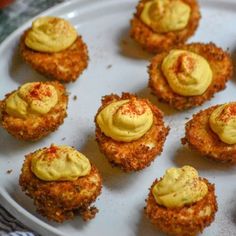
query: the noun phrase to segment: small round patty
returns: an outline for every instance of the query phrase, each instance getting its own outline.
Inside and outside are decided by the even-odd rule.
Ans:
[[[207,60],[213,73],[213,77],[212,82],[205,92],[201,95],[195,96],[183,96],[178,94],[173,91],[169,85],[167,80],[162,72],[161,67],[163,60],[168,54],[168,52],[164,52],[155,56],[151,61],[149,68],[149,86],[154,94],[158,97],[161,102],[166,102],[171,106],[179,110],[187,109],[192,107],[201,105],[206,101],[211,99],[215,93],[225,88],[227,82],[231,77],[233,73],[233,66],[232,61],[228,53],[223,51],[223,50],[212,43],[205,44],[201,43],[190,43],[192,44],[185,45],[175,48],[176,49],[187,50],[194,53],[198,54],[203,57]]]
[[[183,0],[181,1],[189,5],[191,9],[191,13],[189,21],[187,26],[182,30],[165,33],[158,33],[154,32],[151,28],[141,21],[140,16],[144,7],[145,3],[151,0],[141,0],[137,6],[136,11],[131,22],[130,36],[142,46],[143,48],[152,53],[158,53],[167,50],[176,45],[184,43],[189,37],[193,35],[197,28],[201,17],[198,4],[196,0]]]
[[[217,161],[226,162],[236,164],[236,144],[231,145],[223,142],[219,139],[218,135],[211,130],[209,123],[209,119],[211,114],[216,108],[221,105],[217,105],[201,111],[193,116],[191,120],[186,123],[185,130],[185,136],[182,140],[182,145],[188,144],[189,147],[197,151],[203,155]]]
[[[56,130],[64,121],[64,119],[67,115],[66,111],[68,102],[68,96],[65,87],[60,83],[56,81],[48,81],[46,82],[40,82],[42,83],[54,86],[58,94],[58,102],[47,114],[41,115],[30,114],[25,118],[20,118],[10,115],[6,111],[6,100],[14,91],[6,95],[4,100],[0,102],[0,106],[1,120],[0,120],[2,127],[6,129],[9,133],[15,137],[20,140],[31,141],[35,141],[43,137]]]
[[[24,163],[20,174],[19,183],[22,189],[27,195],[33,199],[37,210],[40,214],[46,217],[50,220],[53,220],[57,222],[62,222],[69,219],[73,219],[78,213],[82,216],[84,220],[89,220],[93,218],[98,211],[95,207],[90,207],[90,204],[95,201],[98,195],[100,195],[102,187],[102,180],[97,168],[93,164],[90,173],[86,176],[80,177],[73,181],[44,181],[37,178],[31,170],[31,163],[32,157],[34,153],[26,155]]]
[[[89,58],[88,56],[88,52],[86,44],[83,41],[81,36],[78,36],[75,42],[68,48],[60,52],[55,53],[51,53],[39,52],[31,49],[25,45],[25,38],[29,30],[24,32],[21,38],[20,45],[20,53],[23,59],[34,69],[41,74],[51,79],[58,80],[64,82],[72,82],[76,80],[83,71],[83,70],[87,68]]]
[[[204,198],[197,202],[191,205],[173,209],[167,208],[156,203],[156,201],[152,193],[153,187],[160,181],[155,180],[151,187],[146,203],[145,212],[147,216],[150,220],[157,228],[166,233],[171,235],[182,236],[192,236],[196,235],[200,232],[202,232],[204,228],[210,225],[214,220],[215,214],[217,210],[217,205],[214,185],[210,183],[204,178],[199,178],[207,184],[208,188],[208,193]]]
[[[151,163],[162,151],[163,146],[167,135],[169,131],[169,127],[165,127],[163,119],[163,114],[157,107],[150,103],[147,99],[143,99],[148,105],[152,111],[154,116],[153,124],[147,133],[137,140],[129,142],[123,142],[114,140],[111,138],[106,136],[101,130],[99,126],[96,122],[96,118],[100,111],[112,102],[133,98],[137,96],[127,93],[123,93],[121,97],[115,94],[104,96],[102,99],[102,105],[99,109],[95,117],[96,131],[96,139],[98,143],[99,147],[101,151],[107,158],[112,165],[120,167],[123,170],[127,172],[130,171],[137,171],[143,169],[151,164]]]

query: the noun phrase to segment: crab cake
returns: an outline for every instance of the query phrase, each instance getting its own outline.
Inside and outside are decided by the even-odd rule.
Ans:
[[[137,171],[149,166],[156,156],[161,153],[167,135],[170,127],[165,127],[163,120],[163,115],[161,111],[147,100],[138,98],[134,95],[127,93],[123,93],[121,97],[117,95],[113,94],[103,97],[102,104],[97,113],[95,118],[96,130],[96,137],[100,150],[114,166],[118,166],[125,171]]]
[[[185,138],[181,139],[183,144],[188,144],[189,147],[199,152],[203,155],[218,161],[224,162],[228,162],[236,164],[236,130],[235,126],[236,116],[236,102],[232,102],[226,104],[213,106],[194,115],[192,119],[187,122],[185,129],[186,133]]]
[[[38,212],[49,219],[58,222],[62,222],[69,219],[73,219],[78,213],[82,216],[84,220],[89,220],[93,218],[98,211],[94,206],[90,207],[91,203],[95,201],[97,197],[101,192],[102,186],[102,181],[98,170],[84,155],[73,148],[68,146],[61,146],[51,145],[50,147],[41,149],[27,155],[24,162],[19,179],[19,183],[23,191],[34,200],[34,203]]]
[[[87,66],[89,57],[87,47],[82,38],[77,32],[75,28],[66,20],[56,17],[40,17],[33,22],[31,28],[25,31],[21,38],[20,45],[20,53],[24,60],[34,69],[46,77],[65,82],[75,81]]]
[[[199,105],[212,98],[215,93],[224,89],[227,81],[231,78],[233,71],[232,61],[228,53],[219,48],[213,43],[204,44],[202,43],[193,43],[191,44],[185,45],[157,55],[153,58],[149,67],[149,86],[154,94],[162,101],[179,110],[187,109]]]
[[[130,34],[132,38],[136,41],[145,49],[152,53],[158,53],[169,49],[176,45],[184,43],[189,37],[193,35],[196,30],[198,26],[199,21],[201,17],[198,4],[196,0],[141,0],[137,6],[136,11],[131,22],[131,27]]]
[[[203,231],[203,229],[211,224],[214,220],[215,214],[217,210],[217,205],[214,185],[210,183],[205,179],[199,177],[197,172],[193,167],[187,166],[180,168],[171,168],[167,170],[163,178],[159,180],[155,180],[151,187],[146,203],[145,212],[147,216],[154,225],[162,231],[170,235],[185,236],[193,236]]]
[[[67,110],[68,97],[64,86],[55,80],[50,82],[37,82],[27,83],[21,86],[16,90],[6,95],[4,100],[0,101],[0,122],[3,128],[5,128],[10,134],[14,136],[18,139],[28,141],[34,141],[39,139],[45,136],[54,131],[63,123],[64,119],[67,115],[66,108]]]

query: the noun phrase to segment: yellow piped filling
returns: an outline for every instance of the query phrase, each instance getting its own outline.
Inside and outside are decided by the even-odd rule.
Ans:
[[[210,126],[214,133],[216,133],[220,139],[222,141],[227,144],[236,144],[236,103],[234,102],[222,105],[215,109],[210,116],[209,121]]]
[[[173,31],[176,31],[184,29],[187,25],[189,21],[191,10],[190,6],[183,2],[179,0],[153,0],[151,1],[147,1],[144,5],[144,7],[140,17],[143,22],[151,28],[154,32],[161,33],[165,33]]]
[[[71,181],[75,180],[80,177],[85,176],[89,174],[91,169],[91,165],[88,159],[84,155],[73,148],[68,146],[58,146],[52,145],[51,147],[35,152],[33,155],[31,163],[31,169],[34,174],[40,179],[46,181]]]
[[[6,112],[10,115],[21,118],[23,118],[30,114],[42,115],[46,114],[57,104],[58,100],[58,96],[57,91],[55,87],[51,85],[39,82],[34,82],[30,83],[27,83],[23,85],[15,92],[9,96],[6,100]]]
[[[32,26],[26,36],[25,41],[26,46],[34,50],[41,52],[53,53],[61,51],[71,46],[75,41],[77,37],[77,32],[75,28],[67,21],[61,18],[49,16],[43,17],[37,18],[34,22],[33,20]]]
[[[181,168],[171,168],[167,170],[164,176],[152,189],[152,193],[157,203],[164,206],[168,208],[176,208],[191,204],[196,202],[202,199],[208,192],[208,188],[206,184],[202,181],[199,178],[197,170],[190,166],[184,166]]]
[[[99,113],[96,119],[97,123],[101,130],[106,136],[110,137],[115,140],[119,141],[128,142],[139,139],[141,137],[150,129],[153,123],[153,114],[150,108],[145,101],[133,99],[129,100],[124,100],[113,102],[108,105],[103,109]]]
[[[161,66],[161,69],[168,83],[173,91],[178,94],[184,96],[193,96],[202,95],[207,89],[210,85],[212,81],[213,74],[210,66],[206,59],[199,55],[195,53],[189,51],[183,50],[171,50],[170,52],[164,59]]]

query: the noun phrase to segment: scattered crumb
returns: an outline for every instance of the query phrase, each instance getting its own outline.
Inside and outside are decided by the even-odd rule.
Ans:
[[[128,41],[127,43],[127,40],[123,39],[121,42],[123,43],[121,44],[127,45]]]
[[[7,174],[11,174],[13,170],[11,169],[10,169],[6,171]]]
[[[64,137],[60,140],[64,141],[66,138],[67,137]]]
[[[111,64],[107,66],[107,69],[109,69],[113,66]]]
[[[227,47],[227,51],[230,51],[230,49],[231,48]]]
[[[190,117],[185,117],[185,120],[188,120],[189,118]]]
[[[92,206],[92,207],[85,209],[81,210],[80,213],[84,221],[90,220],[94,218],[96,214],[97,212],[98,214],[98,209],[96,207]]]
[[[73,97],[73,100],[77,100],[77,96],[75,94]]]

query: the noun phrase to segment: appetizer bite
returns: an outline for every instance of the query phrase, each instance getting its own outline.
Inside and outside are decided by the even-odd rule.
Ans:
[[[204,228],[208,226],[213,222],[217,209],[217,205],[214,185],[208,182],[208,180],[204,178],[200,178],[197,171],[192,166],[184,166],[181,168],[171,168],[167,170],[163,178],[159,180],[155,180],[151,187],[146,203],[145,212],[147,216],[154,225],[162,231],[170,235],[185,236],[193,236],[203,231]]]
[[[64,86],[55,80],[50,82],[37,82],[27,83],[21,86],[16,90],[6,95],[4,100],[0,101],[0,122],[3,128],[5,128],[10,134],[14,136],[18,139],[28,141],[34,141],[39,139],[45,136],[54,131],[63,123],[64,119],[67,115],[66,108],[67,110],[68,97]]]
[[[131,22],[131,27],[130,34],[132,38],[136,41],[145,49],[152,53],[158,53],[162,51],[167,50],[176,45],[184,43],[189,37],[193,35],[198,26],[199,21],[201,16],[199,10],[198,4],[196,0],[141,0],[137,6],[136,11]]]
[[[187,122],[185,129],[186,133],[184,138],[182,140],[182,144],[188,144],[189,147],[199,152],[203,155],[218,161],[225,162],[236,163],[236,102],[232,102],[226,104],[213,106],[194,115],[192,119]]]
[[[150,165],[157,155],[161,153],[169,128],[164,126],[163,116],[162,112],[148,100],[139,98],[134,95],[127,93],[123,93],[121,97],[117,95],[113,94],[102,97],[102,105],[99,109],[95,117],[96,131],[96,139],[101,151],[114,166],[118,166],[125,171],[135,171],[140,170]]]
[[[52,145],[50,147],[41,149],[27,155],[26,155],[19,179],[19,183],[23,191],[34,200],[34,203],[38,212],[49,219],[58,222],[62,222],[69,219],[73,219],[78,214],[80,214],[84,220],[89,220],[95,217],[95,215],[98,211],[95,206],[90,207],[91,203],[95,201],[97,197],[101,192],[102,186],[102,180],[97,168],[81,153],[72,147]]]
[[[227,52],[225,52],[212,43],[205,44],[201,43],[193,43],[191,44],[185,45],[157,55],[153,58],[149,67],[149,86],[154,94],[162,101],[179,110],[187,109],[199,105],[212,98],[215,93],[224,89],[227,81],[231,78],[233,70],[232,60]]]
[[[21,38],[20,47],[20,53],[25,61],[34,69],[46,77],[65,82],[75,81],[87,66],[88,64],[88,53],[86,44],[83,41],[81,36],[77,32],[75,28],[67,21],[61,18],[49,16],[37,18],[32,24],[32,27],[25,31]]]

